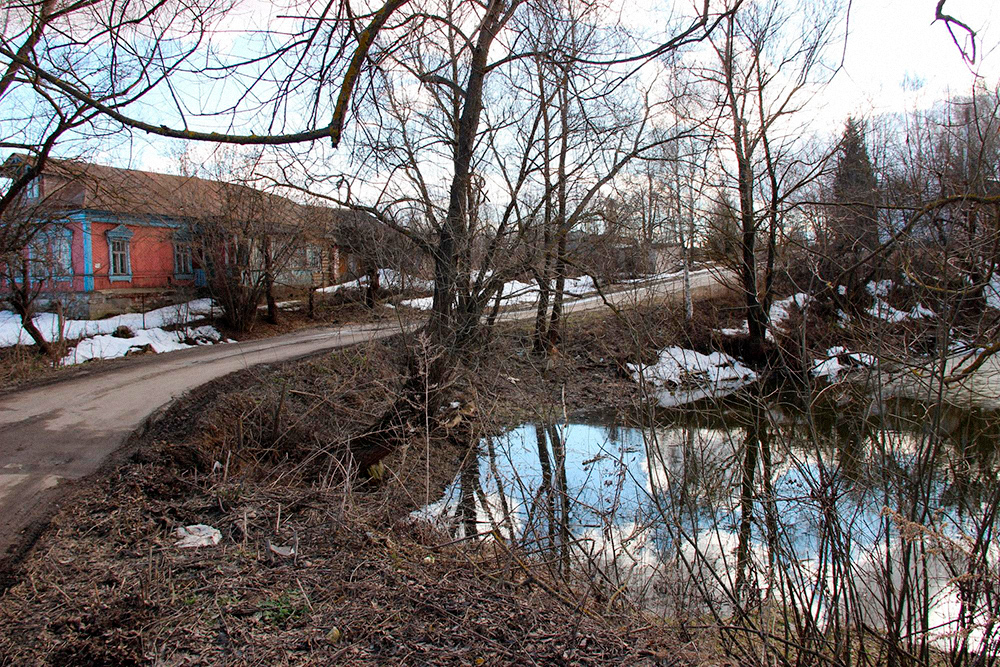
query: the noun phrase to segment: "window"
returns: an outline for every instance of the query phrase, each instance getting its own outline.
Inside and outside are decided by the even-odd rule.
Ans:
[[[65,229],[56,235],[52,245],[53,253],[53,267],[57,277],[67,278],[73,276],[72,253],[72,244],[73,232],[69,229]]]
[[[122,224],[106,233],[109,249],[109,278],[112,282],[121,281],[132,281],[132,276],[130,249],[130,240],[134,233]]]
[[[29,182],[24,191],[24,196],[29,199],[36,199],[40,197],[40,179],[36,177]]]
[[[174,241],[174,269],[175,277],[180,278],[188,278],[193,276],[193,264],[192,249],[190,243]]]
[[[172,240],[173,244],[174,278],[181,280],[190,280],[195,278],[193,262],[193,256],[192,233],[190,229],[183,227],[174,231]]]
[[[37,234],[29,246],[28,253],[32,276],[37,279],[68,280],[73,276],[72,255],[72,243],[73,233],[71,229],[57,227],[47,229]]]
[[[318,248],[309,244],[306,248],[306,267],[312,269],[318,269],[320,266],[320,253]]]
[[[129,274],[128,241],[124,240],[111,240],[111,273],[117,275]]]

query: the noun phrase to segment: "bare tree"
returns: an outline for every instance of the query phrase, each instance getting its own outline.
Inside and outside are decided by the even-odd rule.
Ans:
[[[744,6],[725,17],[723,30],[711,40],[715,63],[700,70],[701,78],[711,86],[708,100],[715,105],[725,146],[721,166],[730,175],[729,164],[736,166],[730,178],[738,197],[740,237],[738,272],[745,303],[747,326],[752,343],[762,345],[767,327],[767,305],[772,297],[776,246],[787,202],[794,192],[815,177],[823,160],[815,158],[802,169],[802,144],[794,139],[802,130],[794,126],[796,116],[817,86],[830,78],[832,71],[823,60],[824,53],[834,39],[839,14],[825,6],[803,13],[777,0]],[[766,251],[762,277],[757,253],[762,240]]]
[[[240,165],[238,156],[228,155],[229,163],[217,165],[211,181],[204,182],[205,187],[198,189],[198,194],[211,200],[198,202],[205,214],[190,221],[190,234],[198,249],[198,259],[205,272],[210,293],[219,301],[227,324],[238,332],[248,332],[255,326],[261,301],[266,303],[268,321],[276,324],[278,317],[275,290],[281,274],[304,250],[311,220],[310,208],[273,193],[252,186],[261,184],[259,172],[260,155],[251,156]]]
[[[21,319],[22,326],[31,338],[41,354],[48,355],[53,351],[50,343],[34,322],[37,300],[44,291],[58,289],[57,280],[72,275],[73,269],[70,259],[68,242],[62,234],[61,215],[45,206],[43,201],[36,200],[28,204],[23,192],[18,202],[7,210],[0,220],[9,235],[10,247],[0,254],[0,284],[7,293],[3,295]]]

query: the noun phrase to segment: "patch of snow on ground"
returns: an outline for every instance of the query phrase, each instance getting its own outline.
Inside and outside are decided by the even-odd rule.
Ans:
[[[221,312],[213,307],[212,299],[206,298],[153,310],[145,313],[128,313],[100,320],[78,320],[66,319],[63,323],[63,338],[70,340],[112,333],[123,326],[133,331],[181,325],[211,316]],[[23,329],[18,315],[9,311],[0,311],[0,347],[7,347],[18,344],[30,345],[34,342]],[[58,317],[53,313],[39,313],[33,319],[35,325],[40,331],[45,339],[50,342],[58,340]]]
[[[532,304],[536,302],[540,292],[537,284],[529,283],[514,280],[504,284],[502,291],[501,303],[508,306],[513,305]],[[587,275],[579,278],[567,278],[564,287],[565,294],[573,296],[584,295],[596,291],[593,279]],[[426,310],[431,308],[433,301],[432,296],[401,301],[399,305],[416,309]]]
[[[415,309],[424,310],[430,310],[433,305],[433,297],[422,297],[420,298],[410,299],[401,301],[399,305]]]
[[[907,320],[931,318],[937,315],[935,313],[921,304],[917,304],[911,311],[902,311],[892,306],[885,301],[893,285],[892,280],[880,280],[868,283],[865,288],[873,297],[873,303],[867,312],[874,317],[892,323],[899,323]]]
[[[842,346],[828,348],[825,359],[814,359],[813,365],[809,372],[815,377],[824,377],[831,381],[837,378],[841,373],[854,368],[870,368],[877,365],[877,360],[873,355],[866,353],[855,353]]]
[[[783,299],[772,303],[769,312],[769,319],[772,324],[778,324],[787,320],[791,313],[791,307],[794,305],[800,311],[804,311],[812,301],[813,297],[805,293],[798,293]]]
[[[103,334],[83,339],[61,361],[61,365],[73,365],[96,359],[108,359],[124,357],[132,350],[139,350],[147,346],[155,353],[160,353],[216,343],[220,342],[222,338],[220,332],[212,326],[207,325],[184,331],[167,331],[161,328],[139,329],[133,337],[123,338]]]
[[[893,284],[891,280],[883,279],[884,280],[873,281],[866,284],[865,289],[873,296],[877,298],[884,299],[889,293]]]
[[[379,283],[382,288],[389,289],[401,289],[432,290],[434,282],[417,277],[405,274],[389,269],[379,269]],[[369,281],[368,276],[364,275],[357,279],[320,288],[315,291],[323,293],[333,293],[342,289],[361,288],[367,286]]]
[[[814,298],[806,293],[798,293],[783,299],[772,303],[769,312],[769,319],[771,326],[779,325],[788,319],[791,313],[790,309],[794,305],[800,310],[805,310]],[[717,332],[725,336],[734,336],[745,335],[749,333],[747,324],[744,320],[739,327],[716,329]],[[775,339],[770,327],[765,333],[765,339],[774,343]]]
[[[670,347],[661,351],[657,362],[648,366],[630,365],[633,377],[638,382],[644,380],[654,388],[658,401],[662,407],[670,407],[709,397],[722,397],[757,380],[756,373],[729,355],[717,352],[706,355],[695,351],[678,347]]]
[[[589,276],[583,276],[579,278],[566,279],[564,290],[567,294],[573,294],[575,295],[584,294],[596,291],[596,287],[593,279]]]

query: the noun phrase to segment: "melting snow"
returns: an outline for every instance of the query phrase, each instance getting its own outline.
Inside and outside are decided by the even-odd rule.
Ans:
[[[777,324],[783,322],[790,317],[792,304],[801,311],[804,311],[814,298],[805,293],[798,293],[784,299],[774,302],[769,309],[769,319],[772,324]]]
[[[842,346],[828,348],[825,359],[814,359],[813,366],[810,370],[811,374],[816,377],[825,377],[832,381],[845,371],[855,367],[862,367],[867,368],[874,367],[877,363],[875,356],[867,353],[855,353]]]
[[[141,313],[128,313],[100,320],[63,320],[63,335],[66,340],[81,339],[60,362],[64,365],[72,365],[95,359],[121,358],[131,351],[147,348],[157,353],[222,342],[222,337],[218,330],[208,325],[168,332],[165,327],[182,326],[218,313],[211,299],[206,298]],[[0,348],[20,344],[30,345],[34,342],[22,328],[20,317],[9,311],[0,311]],[[59,325],[57,316],[52,313],[39,313],[32,320],[49,343],[58,340]],[[133,334],[126,338],[110,335],[123,327]]]
[[[111,333],[123,326],[133,331],[182,325],[219,313],[211,299],[206,298],[153,310],[145,313],[128,313],[100,320],[64,320],[63,337],[70,340]],[[0,347],[7,347],[18,344],[30,345],[34,342],[22,328],[20,317],[9,311],[0,311]],[[52,313],[39,313],[32,319],[47,341],[53,342],[58,339],[58,317]]]
[[[96,359],[108,359],[126,356],[131,351],[147,347],[156,353],[160,353],[221,342],[221,334],[212,326],[207,325],[184,331],[167,331],[160,328],[140,329],[130,338],[121,338],[104,334],[84,339],[61,360],[61,365],[73,365]]]
[[[503,305],[513,305],[534,303],[538,297],[540,291],[537,284],[514,280],[504,284],[501,299]],[[564,287],[565,294],[579,296],[596,291],[593,279],[587,275],[579,278],[567,278]],[[401,301],[399,305],[411,308],[426,310],[431,308],[433,303],[433,297],[423,297]]]
[[[658,401],[662,407],[670,407],[695,401],[707,397],[722,397],[757,380],[756,373],[729,355],[717,352],[706,355],[695,351],[678,347],[670,347],[661,351],[657,362],[648,366],[630,365],[634,380],[640,381],[644,380],[654,388]]]
[[[381,287],[391,289],[403,289],[432,290],[434,282],[388,269],[379,269],[379,283]],[[342,289],[359,288],[367,286],[369,281],[367,276],[362,276],[355,280],[319,288],[316,292],[327,293],[333,293]]]
[[[921,304],[917,304],[911,311],[902,311],[888,304],[885,300],[894,284],[889,280],[881,280],[868,283],[865,287],[873,297],[873,303],[867,312],[874,317],[892,323],[897,323],[913,319],[921,319],[935,317],[935,313]]]

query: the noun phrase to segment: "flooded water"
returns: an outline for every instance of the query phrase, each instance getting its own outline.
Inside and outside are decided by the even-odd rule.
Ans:
[[[849,652],[858,650],[850,628],[882,628],[911,651],[946,650],[961,654],[996,655],[1000,586],[998,527],[1000,422],[996,413],[897,404],[873,417],[870,410],[844,408],[818,414],[781,400],[761,399],[734,406],[660,412],[649,428],[577,420],[562,424],[524,424],[480,443],[478,457],[465,467],[441,499],[422,512],[447,526],[456,536],[499,535],[532,554],[557,577],[583,576],[606,598],[624,597],[672,619],[747,619],[780,613],[783,624],[794,618],[801,634]]]

